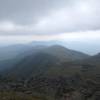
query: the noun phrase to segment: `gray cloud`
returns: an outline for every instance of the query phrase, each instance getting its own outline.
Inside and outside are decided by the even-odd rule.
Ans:
[[[64,3],[66,3],[67,0],[63,0],[63,2],[60,1],[62,0],[0,0],[0,16],[1,20],[13,20],[17,23],[31,23],[35,21],[36,20],[38,19],[36,18],[40,18],[46,15],[53,10],[57,9],[61,6],[62,7]]]
[[[100,5],[100,0],[0,0],[0,34],[40,34],[50,34],[68,32],[84,31],[91,30],[100,30],[100,10],[99,3]]]

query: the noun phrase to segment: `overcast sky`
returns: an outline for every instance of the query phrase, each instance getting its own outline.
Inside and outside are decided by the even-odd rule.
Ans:
[[[88,44],[98,44],[97,48],[98,47],[99,49],[99,45],[98,42],[100,42],[100,0],[0,0],[0,42],[4,42],[6,40],[12,42],[12,41],[23,42],[29,42],[33,40],[61,40],[68,42],[72,41],[74,42],[76,41]],[[97,52],[97,50],[94,51]]]
[[[0,0],[0,34],[4,34],[2,35],[9,34],[49,34],[55,34],[67,32],[74,32],[92,30],[99,30],[100,28],[100,0]]]

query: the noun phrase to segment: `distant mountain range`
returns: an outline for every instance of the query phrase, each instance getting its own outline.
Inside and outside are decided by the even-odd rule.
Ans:
[[[51,46],[47,48],[46,48],[41,52],[47,53],[51,55],[53,55],[60,59],[60,60],[64,62],[65,60],[66,62],[71,61],[78,60],[82,59],[87,58],[90,56],[86,54],[84,54],[84,53],[73,50],[69,49],[59,45],[55,45]]]
[[[35,52],[42,52],[47,53],[51,55],[59,57],[61,59],[63,60],[61,61],[67,60],[65,61],[69,61],[71,60],[84,58],[88,56],[88,55],[78,52],[70,50],[64,47],[58,45],[52,46],[44,45],[40,45],[40,43],[35,42],[37,43],[33,44],[35,43],[28,44],[26,45],[14,45],[6,47],[1,48],[0,51],[0,62],[1,62],[0,64],[1,68],[0,68],[1,70],[3,65],[4,67],[2,68],[6,68],[6,66],[12,66],[10,62],[15,63],[14,62],[17,62],[19,59],[19,61],[23,58],[32,54],[33,55],[37,53]],[[39,45],[35,45],[36,44],[38,44],[39,44]],[[13,62],[12,62],[12,61],[13,58]]]
[[[88,94],[88,98],[94,98],[94,97],[99,89],[98,86],[100,86],[100,53],[96,55],[92,56],[73,50],[66,48],[60,45],[13,45],[15,46],[10,46],[5,49],[3,54],[3,49],[2,47],[1,52],[2,56],[4,56],[3,60],[0,61],[0,88],[4,91],[8,91],[8,90],[20,93],[25,93],[25,95],[28,93],[32,95],[35,94],[35,95],[39,95],[50,96],[50,99],[45,99],[48,100],[55,100],[55,99],[55,97],[60,98],[59,90],[61,94],[70,93],[70,91],[76,92],[77,93],[78,91],[78,94],[82,94],[82,98],[87,96]],[[76,95],[74,100],[76,100],[77,97],[81,97],[81,95],[74,94]],[[61,99],[56,99],[57,100],[63,100]],[[54,99],[51,99],[52,96]],[[80,100],[84,100],[82,99],[77,99]],[[7,54],[7,50],[9,51]],[[60,96],[63,97],[63,96],[64,95]],[[95,100],[97,99],[92,99]]]
[[[99,74],[100,68],[96,66],[99,66],[100,64],[100,54],[98,54],[94,56],[90,56],[86,54],[73,50],[71,50],[60,45],[54,45],[50,46],[44,45],[33,45],[35,46],[29,45],[13,45],[15,46],[6,47],[6,50],[3,51],[5,52],[7,50],[10,52],[6,55],[7,52],[5,53],[2,53],[4,48],[2,48],[0,53],[5,56],[6,60],[4,60],[0,61],[0,70],[6,74],[4,75],[10,76],[8,77],[19,78],[27,78],[35,76],[40,75],[51,77],[66,76],[70,76],[77,73],[84,72],[84,70],[89,70],[89,73],[93,73],[92,72],[96,74],[97,68]]]
[[[34,41],[28,44],[20,44],[5,46],[0,46],[0,61],[7,60],[15,58],[18,54],[28,51],[29,52],[28,50],[32,50],[32,48],[34,52],[34,49],[38,49],[42,47],[45,47],[50,46],[56,44],[62,44],[62,42],[58,41],[46,41],[48,42],[40,41]]]
[[[86,54],[76,51],[68,49],[60,45],[46,46],[39,45],[31,46],[24,45],[26,46],[22,46],[16,45],[18,46],[12,46],[7,48],[14,48],[16,51],[16,56],[15,56],[10,55],[13,57],[8,60],[4,60],[0,62],[1,71],[5,72],[7,76],[12,77],[28,78],[34,76],[41,75],[51,77],[63,76],[72,75],[76,73],[80,73],[80,72],[84,66],[86,65],[88,61],[89,61],[91,65],[93,61],[97,58],[99,62],[99,54],[95,56],[92,56],[92,57]],[[19,47],[16,50],[15,48]],[[84,65],[83,63],[84,61]],[[82,65],[83,67],[81,67]]]

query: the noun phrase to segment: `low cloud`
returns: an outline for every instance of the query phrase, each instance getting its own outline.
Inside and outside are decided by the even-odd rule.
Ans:
[[[78,32],[67,33],[57,34],[52,34],[38,35],[16,35],[18,36],[12,35],[0,36],[0,42],[6,41],[6,42],[10,41],[17,42],[22,43],[20,42],[24,43],[27,43],[33,41],[52,41],[56,40],[56,41],[71,42],[80,42],[89,43],[87,42],[93,43],[93,41],[98,42],[97,40],[100,40],[100,33],[99,35],[100,31],[100,30],[98,31],[90,31],[80,32],[82,31]]]

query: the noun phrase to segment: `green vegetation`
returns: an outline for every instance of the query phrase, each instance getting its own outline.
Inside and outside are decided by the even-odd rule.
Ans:
[[[0,93],[0,100],[45,100],[45,98],[39,97],[34,96],[25,94],[20,92],[8,91],[9,92],[5,91],[7,92],[3,91],[1,92]]]
[[[10,64],[4,63],[7,64],[6,66],[11,64],[13,67],[11,67],[6,70],[2,71],[1,75],[0,76],[0,100],[99,100],[100,94],[100,54],[90,57],[81,53],[77,52],[64,48],[60,46],[52,46],[36,53],[29,52],[29,54],[25,54],[28,56],[22,56],[24,57],[19,56],[11,61],[12,63],[13,61],[13,65],[9,62]],[[83,60],[80,58],[84,58],[85,57],[89,57]],[[75,59],[74,60],[74,61],[71,60]],[[79,58],[80,60],[77,59]]]

